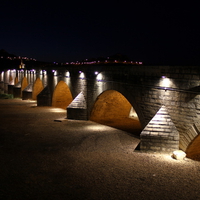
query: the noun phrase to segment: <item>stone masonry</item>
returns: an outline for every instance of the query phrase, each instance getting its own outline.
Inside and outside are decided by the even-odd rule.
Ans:
[[[179,134],[176,128],[169,115],[165,106],[162,106],[160,109],[153,118],[143,130],[141,134],[140,135],[141,140],[140,145],[140,150],[145,151],[169,151],[171,152],[175,150],[179,149]]]
[[[141,149],[154,151],[179,149],[186,151],[192,142],[199,134],[200,108],[200,66],[147,66],[143,65],[139,66],[135,65],[81,65],[73,66],[67,65],[65,66],[48,66],[47,74],[53,70],[59,71],[56,75],[48,76],[40,74],[41,69],[36,69],[35,77],[40,79],[45,87],[37,97],[38,105],[51,105],[51,99],[54,90],[59,81],[63,80],[68,86],[72,94],[73,98],[72,104],[67,109],[67,118],[88,120],[93,108],[94,103],[102,93],[108,90],[115,90],[119,92],[128,100],[135,110],[142,126],[141,139]],[[11,75],[14,79],[16,77],[20,82],[27,73],[20,71],[13,75],[7,70],[1,73],[0,87],[6,94]],[[84,97],[85,109],[77,104],[77,96],[82,92]],[[160,121],[156,118],[160,116],[167,121]],[[67,78],[68,82],[66,82],[66,70],[70,74]],[[85,77],[80,77],[80,72],[84,73]],[[101,76],[94,75],[97,71]],[[169,84],[166,86],[166,80],[169,80]],[[14,91],[17,85],[14,85]],[[48,82],[48,87],[46,87]]]

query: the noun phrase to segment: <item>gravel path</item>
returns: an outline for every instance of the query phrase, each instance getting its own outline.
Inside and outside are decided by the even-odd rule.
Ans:
[[[187,159],[181,161],[173,160],[169,154],[147,153],[142,153],[134,150],[139,142],[138,138],[125,132],[109,127],[101,125],[88,121],[66,120],[66,110],[46,107],[36,107],[35,102],[27,101],[23,101],[19,99],[4,100],[0,99],[0,106],[0,199],[6,200],[28,199],[41,200],[63,200],[61,199],[74,200],[124,200],[129,199],[133,200],[148,199],[171,200],[176,199],[187,200],[200,199],[200,162]]]

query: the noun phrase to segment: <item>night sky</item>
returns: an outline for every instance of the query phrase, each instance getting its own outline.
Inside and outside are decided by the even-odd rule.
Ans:
[[[183,64],[200,65],[200,45],[199,22],[200,18],[199,5],[189,1],[178,3],[167,1],[147,1],[143,0],[133,1],[60,1],[5,1],[1,2],[0,11],[1,26],[0,33],[0,49],[3,49],[10,53],[20,56],[25,56],[34,58],[40,61],[60,62],[75,61],[82,60],[88,58],[106,57],[118,53],[126,55],[133,61],[142,61],[148,64]]]

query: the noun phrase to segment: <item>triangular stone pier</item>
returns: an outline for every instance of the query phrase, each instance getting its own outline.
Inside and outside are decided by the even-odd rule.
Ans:
[[[170,152],[179,149],[179,134],[174,124],[171,119],[165,106],[162,106],[160,109],[152,119],[147,125],[142,132],[140,136],[141,140],[140,145],[140,150],[145,151],[151,151],[158,152],[156,151],[166,152]]]
[[[80,92],[76,97],[69,105],[67,108],[67,119],[86,120],[87,120],[87,107],[85,98],[82,92]]]

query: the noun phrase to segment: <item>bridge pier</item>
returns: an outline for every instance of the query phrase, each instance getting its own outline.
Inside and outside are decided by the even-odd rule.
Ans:
[[[45,71],[41,72],[43,73],[42,75],[45,80],[43,81],[46,83],[43,83],[44,88],[37,96],[37,106],[52,106],[52,99],[54,87],[54,83],[53,78],[54,80],[54,74],[53,76],[52,70],[47,70],[49,71]]]
[[[23,91],[22,89],[22,100],[25,100],[32,99],[33,85],[31,82]]]
[[[140,143],[140,150],[145,151],[150,151],[157,152],[155,151],[166,152],[172,152],[179,149],[179,133],[176,128],[169,115],[165,106],[162,106],[153,118],[147,125],[143,130],[140,135],[141,142]]]

